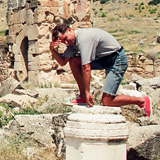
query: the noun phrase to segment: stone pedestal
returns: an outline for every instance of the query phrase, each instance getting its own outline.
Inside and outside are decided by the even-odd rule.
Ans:
[[[121,109],[118,107],[107,107],[95,105],[94,107],[89,107],[82,105],[73,106],[72,114],[68,118],[67,124],[64,130],[66,139],[66,160],[126,160],[126,143],[128,136],[128,131],[126,126],[126,122],[125,118],[121,114]]]

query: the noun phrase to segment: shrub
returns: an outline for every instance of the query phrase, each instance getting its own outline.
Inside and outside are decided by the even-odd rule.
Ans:
[[[110,1],[111,0],[100,0],[100,3],[103,4],[104,4]]]
[[[106,14],[104,13],[102,13],[101,17],[106,17]]]
[[[0,128],[1,128],[6,125],[8,124],[8,122],[14,118],[13,115],[8,115],[10,116],[4,115],[2,111],[0,111]],[[4,103],[0,103],[1,106],[6,109],[8,113],[10,112],[11,114],[12,110],[8,105],[9,104]]]
[[[132,15],[129,15],[130,18],[134,18],[136,16]]]
[[[150,14],[152,14],[156,13],[157,9],[158,8],[153,8],[155,9],[151,9],[149,10]]]
[[[96,15],[99,13],[96,11],[93,13]]]
[[[148,3],[150,5],[155,5],[160,4],[160,0],[153,0]]]
[[[5,34],[6,30],[1,30],[0,32],[0,36],[5,36]]]

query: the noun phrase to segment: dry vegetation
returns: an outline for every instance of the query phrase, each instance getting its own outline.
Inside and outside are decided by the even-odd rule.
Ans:
[[[160,50],[160,46],[157,42],[156,44],[158,34],[160,34],[160,4],[158,5],[148,5],[149,0],[129,0],[125,2],[121,1],[124,3],[114,3],[111,1],[105,4],[102,4],[98,1],[93,3],[93,19],[94,23],[93,26],[96,27],[101,28],[109,32],[119,41],[121,45],[123,45],[125,50],[128,51],[132,51],[138,53],[142,53],[147,54],[147,52],[155,53],[159,54]]]
[[[55,158],[54,149],[45,147],[47,148],[42,147],[40,148],[39,146],[35,146],[35,143],[29,140],[27,141],[25,140],[24,142],[20,136],[15,136],[17,137],[9,137],[9,139],[7,143],[3,141],[1,141],[0,152],[0,160],[26,160],[30,159],[35,160],[57,160],[56,156]]]

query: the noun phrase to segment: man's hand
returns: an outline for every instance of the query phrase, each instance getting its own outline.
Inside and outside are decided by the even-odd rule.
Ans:
[[[94,100],[91,94],[89,92],[87,93],[86,94],[86,100],[87,104],[91,107],[93,107],[94,101]]]
[[[86,65],[82,65],[82,69],[83,81],[85,91],[86,99],[87,104],[91,107],[93,107],[94,101],[92,96],[89,91],[90,86],[91,72],[91,68],[90,64],[84,64]]]
[[[52,40],[50,43],[50,49],[51,51],[55,49],[55,47],[57,47],[61,44],[61,40],[59,39],[55,41]]]
[[[61,54],[63,53],[59,53],[56,49],[56,47],[58,47],[61,42],[61,40],[59,39],[55,41],[52,40],[52,42],[50,42],[50,46],[49,47],[51,52],[53,56],[61,66],[67,65],[66,64],[70,59],[70,57],[63,57]]]

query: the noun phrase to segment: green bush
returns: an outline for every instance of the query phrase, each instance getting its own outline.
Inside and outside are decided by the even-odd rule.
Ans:
[[[153,0],[149,2],[148,5],[155,5],[160,4],[160,0]]]
[[[98,13],[98,11],[95,11],[94,14],[97,15]]]
[[[134,18],[136,16],[132,15],[129,15],[130,18]]]
[[[0,128],[1,128],[9,123],[10,121],[14,119],[14,117],[1,116],[3,117],[0,118]]]
[[[110,1],[111,0],[100,0],[100,3],[103,4],[104,4]]]
[[[106,17],[106,14],[104,13],[102,13],[101,17]]]
[[[149,10],[150,14],[152,14],[156,13],[157,9],[158,8],[153,8],[155,9],[151,9]]]
[[[5,36],[5,34],[6,30],[1,30],[0,32],[0,36]]]

